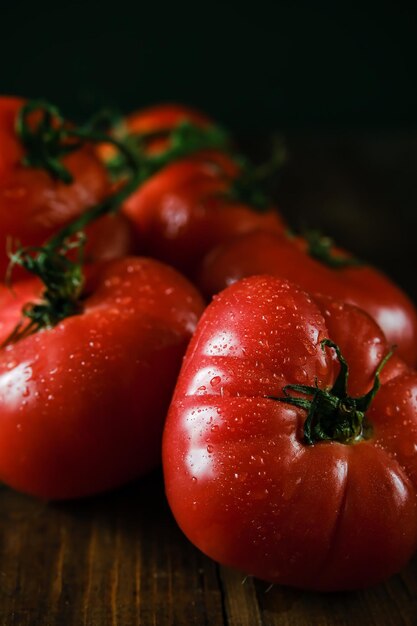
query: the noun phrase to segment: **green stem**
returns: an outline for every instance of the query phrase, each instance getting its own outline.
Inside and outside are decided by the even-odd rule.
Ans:
[[[352,267],[357,267],[363,265],[363,262],[353,257],[335,253],[333,248],[334,244],[333,240],[329,237],[323,235],[317,230],[308,230],[303,233],[304,238],[309,246],[307,251],[310,256],[323,264],[333,269],[342,269]]]
[[[53,177],[67,184],[73,183],[73,177],[66,167],[61,163],[60,158],[77,150],[81,147],[80,142],[68,142],[66,134],[64,119],[57,108],[53,105],[47,102],[39,100],[31,100],[24,104],[19,111],[15,122],[16,133],[27,152],[22,160],[23,165],[28,167],[45,169]],[[42,115],[37,123],[29,121],[29,116],[35,113]]]
[[[185,120],[173,128],[168,130],[148,133],[136,133],[128,134],[124,141],[136,155],[141,165],[141,183],[171,163],[192,155],[198,152],[211,150],[230,151],[230,140],[228,135],[222,128],[212,125],[205,127],[199,127]],[[111,158],[107,165],[113,177],[119,179],[125,175],[125,162],[118,156]],[[147,141],[159,137],[168,139],[168,145],[167,149],[157,154],[147,154]]]
[[[73,182],[71,174],[60,161],[61,157],[81,147],[85,142],[110,143],[120,151],[130,171],[130,177],[122,188],[85,212],[53,236],[41,247],[22,248],[11,254],[11,266],[18,264],[40,278],[45,286],[41,301],[37,303],[29,303],[23,308],[22,315],[29,320],[26,325],[21,320],[1,347],[14,342],[42,328],[51,328],[67,317],[82,312],[81,299],[84,283],[82,267],[85,237],[80,234],[84,228],[99,218],[116,210],[120,205],[137,187],[141,179],[140,164],[135,154],[121,142],[89,127],[79,128],[67,128],[58,110],[50,104],[32,101],[23,106],[17,119],[17,131],[26,149],[25,164],[32,167],[43,167],[52,175],[67,183]],[[29,123],[28,116],[38,110],[43,106],[41,120],[35,128]],[[74,261],[67,256],[74,248],[78,250],[78,258]],[[76,241],[71,240],[76,235]]]
[[[380,362],[376,371],[372,388],[362,396],[354,398],[348,395],[347,388],[349,371],[347,363],[343,357],[339,347],[329,339],[324,339],[321,343],[322,349],[329,347],[335,350],[340,366],[340,371],[331,389],[320,389],[316,382],[315,386],[297,385],[288,385],[284,387],[284,397],[270,397],[275,400],[293,405],[307,411],[307,415],[304,425],[304,440],[309,445],[322,441],[336,441],[346,444],[357,442],[365,438],[365,422],[366,414],[376,394],[380,388],[380,374],[393,352],[389,352]],[[289,391],[309,397],[307,398],[290,395]]]
[[[265,163],[255,166],[247,159],[232,151],[229,137],[222,128],[212,125],[205,127],[199,127],[185,120],[173,128],[147,133],[134,133],[127,135],[125,141],[139,156],[143,182],[169,164],[201,151],[216,150],[227,152],[238,165],[240,172],[238,176],[230,181],[230,185],[225,194],[228,199],[248,204],[257,211],[263,211],[270,207],[271,202],[265,188],[270,180],[282,167],[286,159],[286,152],[285,147],[281,139],[275,139],[270,158]],[[169,141],[167,149],[160,153],[153,155],[147,154],[147,142],[156,138],[165,138]],[[114,157],[108,162],[108,167],[112,175],[116,180],[124,175],[125,166],[119,157]]]
[[[108,143],[116,147],[124,157],[131,172],[131,177],[120,190],[105,199],[101,202],[82,214],[75,220],[65,227],[56,235],[49,240],[46,245],[49,248],[55,248],[61,245],[67,238],[72,236],[99,218],[117,210],[123,202],[126,199],[134,192],[141,182],[142,176],[140,163],[136,155],[123,143],[102,133],[90,133],[82,129],[78,129],[70,132],[70,136],[72,136],[98,143]]]

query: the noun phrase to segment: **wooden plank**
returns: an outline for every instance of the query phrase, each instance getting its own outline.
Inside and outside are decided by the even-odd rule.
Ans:
[[[197,551],[183,536],[170,515],[164,496],[161,476],[158,474],[108,495],[71,503],[49,505],[4,488],[0,491],[0,551],[0,625],[5,626],[90,626],[103,625],[118,626],[154,624],[158,626],[193,625],[220,626],[223,622],[222,592],[219,586],[216,564]]]
[[[219,572],[224,596],[225,612],[228,626],[262,626],[262,622],[255,590],[254,582],[252,577],[247,577],[240,572],[224,567],[220,567]]]
[[[379,626],[415,626],[417,622],[417,558],[415,558],[402,573],[393,577],[385,583],[363,591],[327,594],[309,592],[277,586],[271,586],[261,581],[256,581],[257,598],[264,626],[350,626],[354,625]]]

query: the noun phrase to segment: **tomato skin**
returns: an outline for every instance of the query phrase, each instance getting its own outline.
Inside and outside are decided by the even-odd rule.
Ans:
[[[201,271],[196,283],[205,295],[209,297],[244,277],[266,273],[293,281],[311,293],[321,293],[358,306],[369,313],[384,331],[389,343],[396,346],[398,354],[410,365],[415,366],[417,362],[417,310],[404,292],[383,274],[371,266],[362,266],[333,269],[314,259],[306,252],[306,243],[302,238],[290,239],[286,235],[281,236],[264,232],[248,234],[227,243],[207,256],[202,265]]]
[[[176,103],[162,103],[141,109],[130,114],[125,118],[125,124],[130,132],[143,133],[148,133],[157,132],[163,130],[171,130],[180,123],[184,121],[188,121],[199,126],[206,126],[212,123],[210,119],[205,114],[190,107]]]
[[[84,259],[86,263],[92,263],[98,261],[107,261],[120,258],[134,254],[140,254],[142,250],[141,244],[129,219],[123,213],[112,213],[102,217],[85,229],[87,239],[84,254]]]
[[[285,384],[332,386],[339,368],[331,350],[323,351],[319,342],[327,336],[339,345],[350,367],[348,392],[356,396],[370,390],[377,365],[389,349],[382,332],[367,314],[353,306],[324,298],[314,299],[289,282],[274,277],[258,276],[242,280],[216,296],[203,315],[187,351],[166,422],[163,441],[163,463],[167,497],[176,520],[190,540],[213,559],[271,582],[322,591],[354,589],[374,584],[400,570],[417,545],[417,375],[395,356],[388,363],[381,376],[382,386],[367,414],[372,430],[370,438],[352,445],[325,441],[308,446],[303,439],[304,410],[269,398],[282,397]],[[352,342],[352,334],[360,329],[360,341]]]
[[[251,207],[241,202],[229,200],[224,195],[239,170],[228,156],[215,152],[172,163],[156,174],[136,191],[124,204],[124,211],[142,238],[148,254],[172,265],[192,278],[203,257],[214,247],[236,235],[262,229],[281,233],[285,227],[277,211],[273,209],[259,214]]]
[[[0,350],[0,479],[14,488],[42,498],[57,499],[85,496],[117,486],[150,470],[160,462],[160,442],[163,424],[184,351],[203,308],[201,297],[185,279],[172,269],[152,260],[131,257],[91,269],[82,313],[68,318],[52,329],[42,330]],[[0,343],[7,337],[21,317],[20,310],[23,303],[34,301],[41,289],[37,279],[16,283],[14,296],[4,289],[0,291]]]
[[[79,150],[63,158],[63,162],[74,177],[74,182],[69,185],[53,179],[46,171],[21,165],[24,150],[15,132],[15,121],[17,113],[25,101],[18,98],[1,97],[0,103],[0,278],[4,277],[9,261],[6,251],[9,240],[13,245],[37,246],[42,244],[62,227],[72,221],[87,209],[101,201],[111,190],[107,172],[96,156],[93,147],[86,145]],[[97,254],[95,246],[106,253],[104,258],[117,257],[127,254],[133,248],[133,235],[130,226],[122,216],[105,216],[85,231],[95,241],[95,245],[87,247],[87,256],[97,259],[103,259],[103,253]]]

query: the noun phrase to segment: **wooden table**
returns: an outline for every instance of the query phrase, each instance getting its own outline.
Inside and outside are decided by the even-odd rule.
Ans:
[[[384,584],[358,593],[317,594],[268,585],[216,564],[195,549],[176,526],[164,498],[162,476],[158,472],[114,492],[85,500],[66,503],[42,503],[3,487],[0,491],[0,626],[273,626],[401,626],[417,625],[417,557],[402,572]],[[290,136],[288,142],[292,159],[283,175],[277,195],[283,210],[292,221],[318,225],[361,256],[379,263],[417,299],[417,283],[414,279],[417,255],[415,251],[417,191],[416,187],[417,135],[352,136],[339,134],[335,136]]]

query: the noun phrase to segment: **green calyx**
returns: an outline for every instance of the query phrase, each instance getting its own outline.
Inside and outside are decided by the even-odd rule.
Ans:
[[[30,100],[21,107],[16,119],[16,132],[26,152],[21,163],[27,167],[43,169],[49,173],[53,178],[67,184],[73,183],[73,177],[71,173],[62,162],[63,157],[80,149],[87,143],[109,143],[115,146],[123,162],[127,174],[131,174],[132,169],[138,169],[139,165],[136,153],[123,143],[102,130],[110,125],[116,114],[105,111],[98,114],[84,126],[73,126],[64,119],[58,108],[47,102],[36,100]]]
[[[308,245],[307,253],[313,258],[333,269],[341,269],[351,267],[357,267],[363,265],[363,262],[353,257],[335,253],[333,248],[334,244],[333,240],[329,237],[323,235],[317,230],[309,230],[302,233]]]
[[[79,232],[77,237],[72,241],[68,241],[58,249],[46,246],[21,248],[10,254],[11,261],[8,272],[10,276],[13,266],[18,265],[40,278],[45,286],[41,301],[37,303],[29,303],[25,305],[22,311],[23,320],[17,325],[1,347],[17,341],[43,328],[52,328],[65,318],[82,312],[82,306],[80,300],[84,285],[84,277],[82,269],[83,254],[85,237]],[[74,261],[67,256],[71,251],[75,251],[76,257]]]
[[[117,133],[120,120],[114,112],[107,111],[101,112],[83,126],[75,127],[66,122],[57,107],[43,101],[29,101],[21,108],[16,121],[16,131],[26,151],[22,161],[25,166],[43,169],[56,179],[70,185],[73,181],[72,175],[62,162],[63,157],[81,148],[85,142],[100,143],[112,143],[117,149],[117,154],[108,161],[107,167],[113,180],[123,180],[130,174],[133,158],[140,172],[131,191],[169,164],[202,151],[218,150],[229,153],[239,166],[240,171],[239,176],[230,181],[230,185],[225,194],[229,199],[247,204],[258,211],[265,211],[271,204],[269,195],[265,190],[281,168],[286,159],[286,151],[282,139],[275,138],[271,156],[266,163],[256,166],[247,159],[232,151],[230,137],[223,129],[215,125],[201,127],[185,120],[172,129],[140,134],[134,133],[130,134],[124,129]],[[148,141],[159,138],[168,138],[168,149],[156,154],[147,154]],[[120,138],[104,133],[103,129],[112,128]]]
[[[163,168],[171,163],[202,151],[217,150],[228,153],[237,164],[240,170],[239,175],[231,181],[228,190],[224,193],[228,199],[248,204],[257,211],[264,211],[272,204],[269,195],[265,190],[269,182],[282,167],[286,159],[286,150],[281,138],[275,139],[271,155],[267,162],[257,166],[253,165],[248,159],[233,151],[229,135],[220,127],[213,125],[202,127],[188,121],[183,121],[172,129],[140,134],[133,133],[129,135],[127,130],[122,128],[119,134],[124,137],[123,141],[138,157],[141,164],[142,183]],[[125,171],[124,159],[117,155],[106,164],[113,179],[117,180],[124,177]],[[147,147],[150,140],[163,138],[168,140],[168,146],[166,150],[154,155],[147,154]]]
[[[142,167],[136,153],[123,143],[101,131],[99,126],[103,124],[103,115],[96,116],[92,122],[80,127],[69,127],[56,107],[41,101],[29,101],[21,109],[17,118],[16,127],[17,132],[26,150],[24,162],[29,167],[41,167],[50,173],[50,175],[68,184],[72,182],[72,175],[65,167],[60,159],[69,153],[79,149],[87,143],[108,143],[116,147],[121,158],[124,162],[127,175],[125,183],[118,191],[83,213],[79,217],[64,228],[47,242],[46,247],[49,251],[60,249],[64,246],[66,240],[76,235],[92,222],[105,215],[116,211],[124,200],[135,190],[142,180]],[[29,116],[34,113],[38,115],[37,123],[33,124],[29,121]]]
[[[309,445],[322,441],[335,441],[346,444],[351,444],[366,439],[369,426],[366,422],[366,413],[380,387],[380,373],[392,354],[390,351],[380,363],[376,371],[373,385],[367,394],[354,398],[347,394],[348,366],[338,346],[329,339],[324,339],[321,343],[323,350],[327,347],[333,348],[336,352],[340,367],[340,372],[331,390],[319,389],[317,385],[313,386],[297,385],[287,385],[284,389],[285,397],[272,399],[299,407],[307,411],[307,417],[304,424],[304,441]],[[308,398],[290,395],[289,391],[302,394]]]
[[[204,127],[199,127],[188,121],[183,121],[171,130],[163,130],[156,132],[138,134],[138,133],[127,134],[125,129],[123,142],[130,150],[136,154],[141,166],[141,182],[145,181],[164,167],[178,160],[202,151],[213,150],[230,151],[230,139],[228,135],[222,128],[212,125]],[[112,158],[106,165],[114,179],[124,178],[126,171],[124,158],[119,154]],[[150,141],[159,138],[169,139],[167,149],[157,154],[147,154],[147,147]]]
[[[49,103],[43,101],[31,100],[21,107],[16,119],[16,131],[26,152],[21,163],[28,167],[44,169],[54,178],[68,184],[73,183],[73,177],[61,162],[61,158],[79,149],[81,145],[78,140],[70,140],[69,127],[65,122],[58,109]],[[37,114],[37,119],[32,121],[29,116]]]
[[[9,280],[13,266],[19,265],[40,278],[45,286],[41,301],[37,303],[28,303],[22,310],[23,319],[16,327],[1,348],[43,328],[51,328],[67,317],[82,312],[81,300],[84,284],[84,278],[82,266],[85,237],[82,231],[90,224],[103,216],[116,211],[124,200],[136,189],[141,179],[141,168],[136,155],[122,143],[95,129],[92,124],[76,128],[69,128],[56,108],[49,104],[37,101],[29,101],[21,110],[17,119],[16,129],[26,150],[24,161],[25,166],[43,168],[53,177],[67,184],[72,183],[72,176],[60,160],[64,156],[79,148],[87,142],[111,143],[118,149],[124,160],[128,176],[123,186],[117,191],[89,209],[63,228],[42,246],[21,248],[9,255],[11,260],[8,275]],[[36,113],[36,118],[29,121],[29,116]]]

